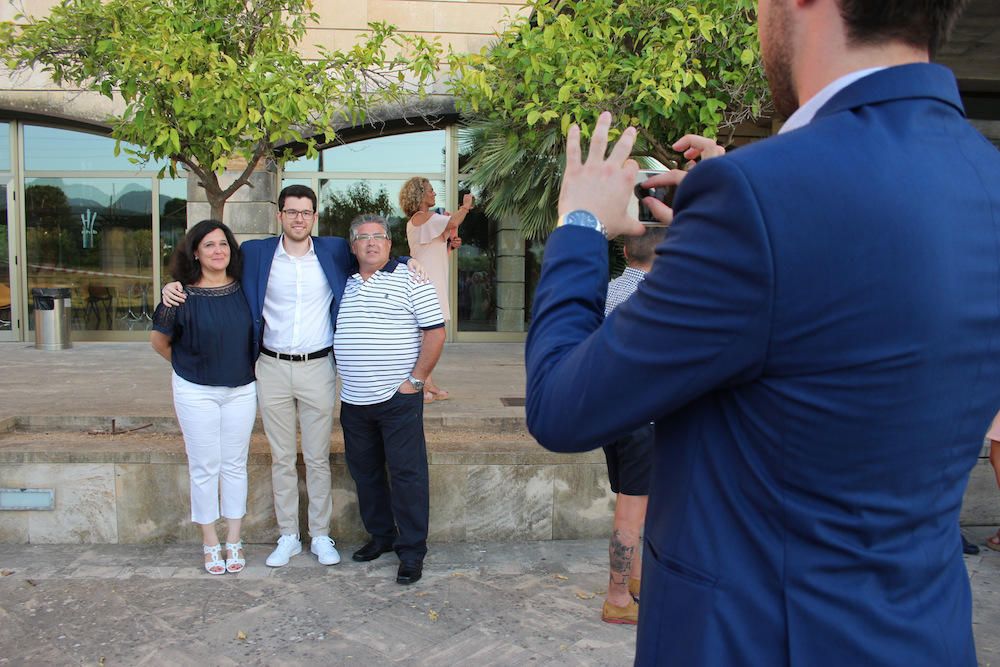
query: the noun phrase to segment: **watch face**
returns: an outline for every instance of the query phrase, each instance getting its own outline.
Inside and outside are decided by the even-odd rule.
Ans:
[[[599,228],[599,222],[593,214],[584,210],[574,210],[566,215],[566,223],[569,224],[597,229]]]

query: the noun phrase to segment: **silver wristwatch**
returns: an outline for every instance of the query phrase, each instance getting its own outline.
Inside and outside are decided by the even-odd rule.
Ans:
[[[418,379],[412,375],[408,376],[408,380],[413,387],[418,391],[424,389],[425,381]]]
[[[557,227],[566,226],[579,226],[592,229],[600,233],[607,239],[607,230],[597,217],[590,212],[582,209],[577,209],[560,216],[557,222]]]

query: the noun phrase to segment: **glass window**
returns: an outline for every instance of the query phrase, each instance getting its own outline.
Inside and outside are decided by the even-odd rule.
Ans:
[[[541,276],[542,261],[544,253],[545,241],[539,241],[525,240],[525,281],[524,285],[525,291],[525,331],[531,321],[534,294]]]
[[[12,302],[10,284],[9,245],[7,207],[7,181],[0,181],[0,331],[10,331],[12,327]]]
[[[313,172],[320,171],[319,166],[320,161],[319,157],[310,159],[303,156],[286,162],[283,168],[284,172]]]
[[[170,260],[173,252],[186,232],[187,226],[186,200],[187,192],[187,182],[183,179],[173,179],[165,178],[160,181],[159,192],[160,237],[159,241],[161,264],[161,286],[173,280],[170,270]]]
[[[8,171],[11,169],[10,153],[11,140],[10,142],[10,127],[9,123],[0,122],[0,171]]]
[[[152,161],[145,166],[132,164],[125,150],[126,144],[122,144],[122,149],[118,157],[114,155],[114,139],[104,136],[77,131],[32,125],[24,125],[24,144],[25,170],[32,171],[121,171],[137,172],[142,170],[157,171],[167,163]]]
[[[321,152],[320,171],[405,173],[409,175],[445,173],[445,133],[442,129],[382,137],[327,148]]]
[[[32,287],[68,287],[72,288],[73,328],[79,330],[148,329],[151,314],[152,252],[152,196],[149,179],[73,178],[26,178],[25,183],[27,295]],[[33,316],[28,315],[29,326],[33,326]]]
[[[399,207],[398,197],[405,180],[361,180],[330,179],[321,181],[319,197],[319,235],[347,237],[351,220],[361,213],[375,213],[386,217],[390,224],[393,255],[410,255],[407,243],[405,226],[407,221]],[[443,206],[446,197],[444,181],[432,180],[436,195],[436,206]]]
[[[462,243],[458,251],[458,278],[457,309],[458,327],[460,331],[496,331],[498,291],[497,259],[498,241],[501,237],[497,222],[486,214],[480,206],[469,213],[458,230]],[[459,191],[460,199],[466,192],[466,188]]]

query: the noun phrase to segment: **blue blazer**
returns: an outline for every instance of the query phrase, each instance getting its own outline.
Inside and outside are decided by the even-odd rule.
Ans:
[[[263,335],[263,304],[274,255],[281,236],[245,241],[240,245],[243,261],[242,287],[248,301],[253,319],[254,339],[254,358],[258,357]],[[347,277],[357,272],[357,261],[345,239],[338,237],[314,237],[311,241],[333,294],[329,315],[334,328]]]
[[[637,665],[976,665],[968,584],[957,523],[964,490],[993,413],[1000,407],[1000,153],[966,122],[953,75],[941,66],[921,64],[890,68],[863,78],[832,98],[809,125],[697,165],[677,191],[675,221],[639,291],[601,323],[608,272],[605,240],[591,229],[558,228],[548,240],[526,351],[528,427],[541,444],[555,452],[589,450],[654,418],[656,437],[646,528]]]

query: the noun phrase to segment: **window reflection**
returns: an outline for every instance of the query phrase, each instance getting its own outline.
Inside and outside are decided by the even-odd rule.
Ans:
[[[12,299],[10,285],[9,247],[7,197],[7,183],[0,183],[0,331],[10,331],[12,327]]]
[[[381,215],[389,221],[392,238],[391,255],[409,255],[406,234],[406,220],[398,204],[399,192],[406,180],[358,180],[331,179],[321,181],[319,197],[320,216],[319,221],[319,234],[326,236],[340,236],[347,239],[351,220],[361,213],[373,213]],[[439,207],[446,198],[444,181],[431,180],[436,193],[436,203]]]
[[[160,274],[161,286],[173,280],[170,270],[170,259],[174,250],[186,232],[187,227],[186,196],[187,185],[186,180],[171,180],[165,179],[160,181],[159,191],[160,221],[160,237],[159,241],[161,268]]]
[[[403,173],[408,175],[439,173],[445,172],[445,133],[442,129],[379,137],[348,144],[333,146],[322,151],[318,171]]]
[[[152,196],[149,179],[49,178],[26,178],[25,185],[27,294],[33,287],[70,287],[72,291],[73,328],[79,330],[126,330],[148,328],[151,313],[152,251]],[[28,324],[33,327],[33,317],[29,315]]]
[[[525,294],[525,330],[531,322],[533,299],[541,274],[542,261],[545,247],[545,241],[526,240],[525,245],[525,280],[524,284]]]
[[[10,127],[9,123],[0,122],[0,171],[9,171],[11,168],[10,153]]]
[[[497,331],[497,245],[495,241],[498,227],[496,221],[486,215],[482,207],[477,206],[468,215],[459,229],[462,244],[458,251],[458,325],[460,331]],[[460,200],[468,190],[463,188],[459,193]]]
[[[82,132],[35,125],[24,125],[25,148],[24,153],[25,169],[35,171],[118,171],[135,172],[142,171],[156,171],[168,163],[164,161],[152,161],[145,165],[132,164],[125,149],[128,144],[122,144],[122,149],[118,157],[114,155],[114,139],[104,136]]]

